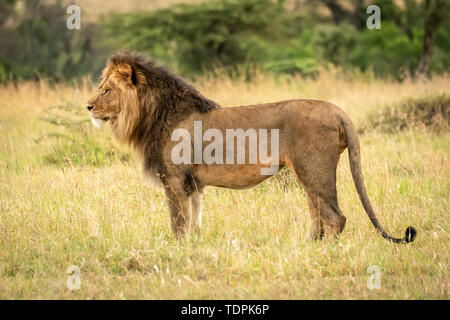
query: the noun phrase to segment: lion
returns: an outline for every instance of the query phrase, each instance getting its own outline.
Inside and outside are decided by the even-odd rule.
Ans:
[[[201,204],[203,191],[206,186],[240,189],[256,186],[286,166],[294,172],[306,193],[311,219],[309,239],[322,239],[325,234],[333,239],[341,234],[347,221],[339,206],[336,187],[336,169],[341,154],[347,147],[352,176],[358,195],[371,222],[384,238],[395,243],[410,243],[416,238],[416,229],[408,227],[403,238],[392,238],[380,225],[369,200],[362,174],[359,139],[355,128],[347,114],[337,106],[325,101],[300,99],[229,108],[223,108],[213,101],[206,98],[184,80],[139,54],[123,51],[119,51],[111,56],[103,72],[97,92],[86,104],[95,126],[100,127],[108,123],[118,141],[132,146],[142,160],[144,174],[151,179],[158,181],[164,190],[170,214],[171,225],[176,239],[183,238],[193,230],[198,232],[201,227]],[[217,134],[226,134],[227,130],[238,129],[248,132],[270,132],[269,137],[279,137],[277,150],[271,145],[271,152],[279,151],[274,172],[262,174],[262,168],[274,167],[260,159],[249,164],[249,147],[230,149],[235,152],[225,160],[225,155],[215,150],[214,158],[224,161],[207,162],[192,161],[194,149],[199,147],[188,141],[182,153],[189,161],[180,163],[173,161],[174,150],[180,142],[173,137],[176,130],[181,129],[195,136],[194,125],[199,122],[204,130],[212,129]],[[245,151],[244,163],[226,161],[240,156]],[[200,147],[205,148],[207,141],[201,140]]]

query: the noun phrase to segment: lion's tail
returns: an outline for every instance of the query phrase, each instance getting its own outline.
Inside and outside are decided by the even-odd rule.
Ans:
[[[365,186],[362,174],[361,165],[360,149],[359,140],[355,128],[348,116],[343,114],[341,118],[344,130],[349,153],[349,159],[352,176],[360,199],[370,220],[377,230],[382,234],[383,238],[395,243],[408,243],[414,241],[417,232],[412,226],[407,227],[404,238],[393,238],[382,228],[377,218],[376,217],[371,205],[369,199]]]

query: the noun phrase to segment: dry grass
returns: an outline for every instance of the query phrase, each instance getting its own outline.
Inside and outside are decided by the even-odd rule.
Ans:
[[[207,1],[205,0],[129,0],[125,1],[121,0],[107,0],[109,1],[101,0],[102,1],[97,0],[94,6],[90,0],[76,0],[75,2],[80,8],[84,19],[89,22],[93,22],[101,17],[105,17],[111,13],[124,13],[138,11],[157,10],[180,4],[196,4]],[[63,4],[67,6],[74,3],[74,1],[64,0]],[[51,2],[55,0],[47,0]]]
[[[450,126],[450,96],[442,94],[440,95],[429,95],[414,99],[410,98],[397,104],[392,105],[384,109],[372,113],[368,118],[366,122],[368,129],[375,128],[388,132],[417,127],[427,127],[436,133],[448,131]]]
[[[283,179],[272,179],[251,190],[241,192],[208,187],[204,201],[204,224],[202,234],[178,243],[172,238],[163,192],[149,188],[141,176],[138,164],[126,157],[127,151],[113,142],[107,129],[100,131],[91,128],[82,107],[90,93],[91,86],[88,82],[76,88],[64,86],[51,88],[43,81],[0,88],[0,246],[0,298],[74,298],[227,299],[312,299],[366,299],[383,298],[392,299],[429,298],[448,299],[449,282],[449,220],[448,216],[450,185],[449,158],[450,142],[448,130],[436,135],[418,127],[390,134],[372,130],[361,137],[363,169],[371,201],[382,224],[392,235],[401,236],[409,223],[418,228],[418,239],[411,245],[395,245],[383,240],[370,223],[357,197],[349,170],[346,151],[338,168],[338,192],[342,209],[348,220],[343,234],[338,241],[306,242],[309,218],[304,192],[295,184],[283,184]],[[260,73],[249,83],[241,79],[207,78],[197,80],[196,84],[204,94],[225,106],[249,104],[293,98],[312,98],[329,100],[341,106],[361,126],[370,112],[406,99],[448,92],[450,76],[441,76],[425,82],[407,81],[400,83],[383,80],[347,79],[339,74],[323,73],[315,80],[303,80],[299,78],[276,79]],[[66,270],[71,264],[81,267],[81,289],[70,291],[66,286]],[[371,264],[381,269],[381,289],[369,290],[365,284],[369,276],[366,271]],[[56,154],[61,161],[48,162],[45,158]]]

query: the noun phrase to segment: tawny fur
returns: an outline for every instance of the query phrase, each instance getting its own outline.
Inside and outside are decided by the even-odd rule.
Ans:
[[[313,100],[290,100],[258,105],[229,108],[220,108],[218,104],[204,97],[194,88],[178,77],[147,59],[131,53],[118,52],[109,59],[96,95],[88,101],[92,116],[110,122],[113,133],[119,141],[131,145],[142,158],[145,173],[160,180],[166,194],[173,230],[177,238],[185,235],[193,229],[199,230],[201,225],[201,197],[204,186],[215,186],[238,189],[253,187],[269,177],[261,174],[262,164],[174,164],[171,159],[171,151],[177,142],[171,141],[171,133],[178,128],[184,128],[193,135],[193,121],[202,121],[203,131],[212,128],[218,129],[225,136],[225,129],[278,129],[280,134],[279,151],[279,168],[287,166],[294,171],[306,191],[311,217],[310,239],[321,239],[326,232],[337,237],[344,228],[346,220],[339,207],[336,189],[336,168],[341,153],[348,147],[351,170],[358,194],[371,221],[384,238],[397,243],[413,242],[416,232],[414,228],[408,227],[404,239],[392,238],[381,227],[370,204],[362,176],[359,143],[356,131],[348,116],[338,107],[328,102]]]

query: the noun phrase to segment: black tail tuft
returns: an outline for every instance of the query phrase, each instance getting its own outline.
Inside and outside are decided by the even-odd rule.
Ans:
[[[414,241],[416,237],[417,233],[416,229],[414,227],[410,226],[406,229],[404,240],[403,238],[403,242],[405,243],[409,243]]]

